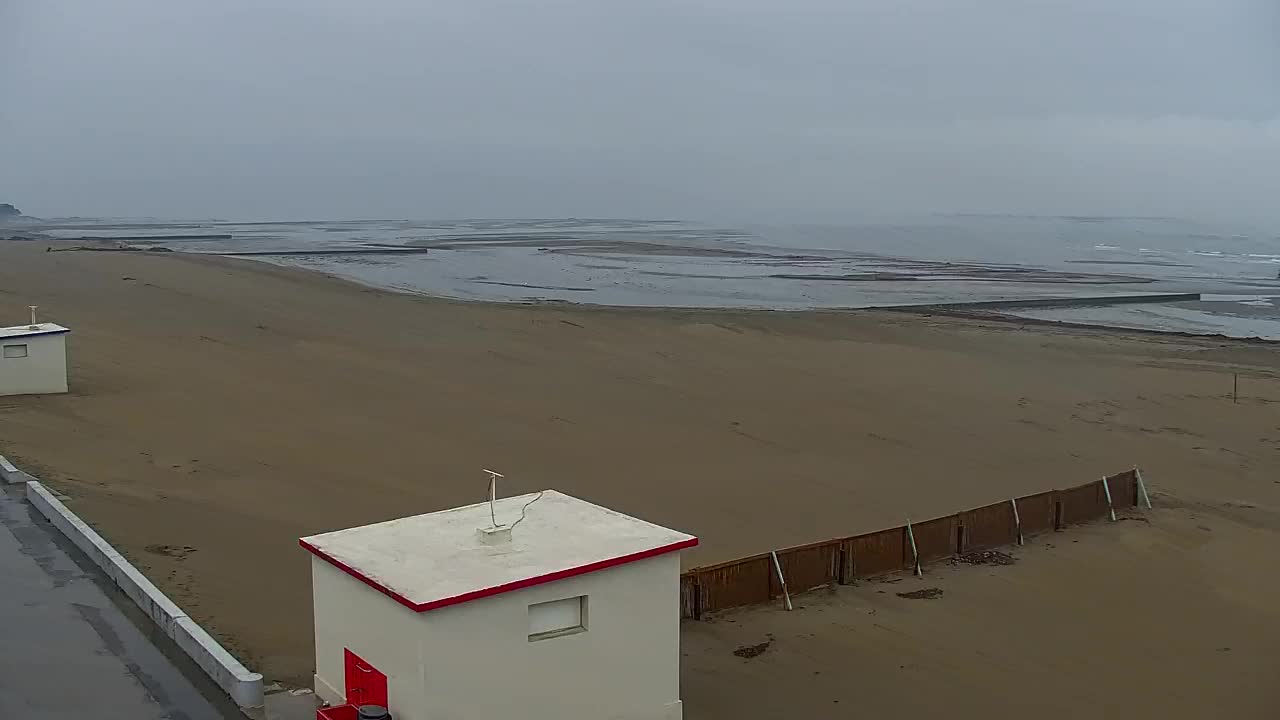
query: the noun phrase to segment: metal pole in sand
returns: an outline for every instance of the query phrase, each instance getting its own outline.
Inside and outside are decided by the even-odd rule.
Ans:
[[[776,552],[777,551],[771,551],[772,562],[783,592],[785,604],[785,609],[789,611],[793,610],[793,606]]]
[[[1016,499],[1010,499],[1017,536],[1017,544],[1021,546],[1024,544],[1024,536],[1021,526],[1018,508],[1016,503]]]
[[[1147,509],[1152,509],[1152,505],[1148,495],[1140,469],[1135,466],[1134,470],[1137,484],[1141,497]]]
[[[1238,403],[1238,373],[1233,373],[1233,403]]]
[[[1113,505],[1111,494],[1109,489],[1108,478],[1104,475],[1102,478],[1102,483],[1104,490],[1106,500],[1108,505],[1109,517],[1112,522],[1116,521],[1116,517]]]
[[[908,517],[906,527],[914,560],[914,573],[917,577],[923,575],[917,547],[911,522]]]

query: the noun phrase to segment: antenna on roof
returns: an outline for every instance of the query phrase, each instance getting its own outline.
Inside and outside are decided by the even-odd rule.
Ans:
[[[483,469],[484,472],[490,475],[488,490],[488,499],[491,517],[491,526],[497,528],[495,504],[496,506],[496,489],[497,479],[506,477],[502,474],[488,469]]]
[[[36,313],[38,306],[32,305],[28,306],[30,310],[30,326],[33,330],[38,326]]]
[[[487,528],[477,528],[477,534],[481,542],[486,545],[496,545],[507,544],[511,542],[511,536],[512,526],[499,525],[496,520],[496,486],[498,478],[505,477],[500,473],[487,469],[482,470],[489,475],[488,499],[491,521],[491,526]]]

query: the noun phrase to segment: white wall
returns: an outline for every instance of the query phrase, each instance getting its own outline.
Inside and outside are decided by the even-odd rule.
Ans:
[[[344,689],[342,647],[347,647],[389,676],[389,704],[397,720],[474,720],[478,718],[507,718],[525,720],[679,720],[679,553],[671,553],[597,572],[422,613],[413,612],[317,558],[313,558],[317,647],[317,691],[324,700],[334,701]],[[587,594],[587,631],[529,642],[528,605]]]
[[[422,708],[424,704],[423,662],[421,656],[424,621],[421,615],[380,593],[313,555],[312,560],[316,654],[316,691],[321,699],[332,704],[345,703],[344,648],[348,649],[388,676],[388,702],[391,708]],[[419,720],[426,716],[402,711],[394,715],[398,720]]]
[[[15,345],[27,345],[28,358],[4,358],[0,352],[0,396],[29,394],[64,393],[68,391],[65,341],[66,333],[24,336],[0,339],[0,346]]]
[[[671,553],[613,568],[432,611],[426,613],[426,698],[429,720],[471,720],[475,718],[518,718],[534,720],[677,720],[681,717],[679,701],[679,553]],[[587,594],[587,631],[529,642],[528,605]]]

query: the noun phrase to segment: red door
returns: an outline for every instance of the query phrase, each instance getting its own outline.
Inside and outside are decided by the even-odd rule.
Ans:
[[[344,649],[345,681],[346,702],[355,706],[370,705],[387,706],[387,676],[347,649]]]

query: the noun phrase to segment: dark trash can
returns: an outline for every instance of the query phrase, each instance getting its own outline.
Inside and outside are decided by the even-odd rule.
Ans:
[[[393,720],[392,716],[385,707],[374,705],[363,705],[358,707],[358,720]]]

